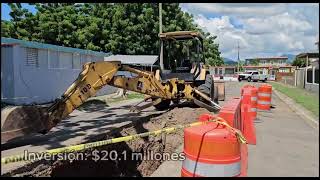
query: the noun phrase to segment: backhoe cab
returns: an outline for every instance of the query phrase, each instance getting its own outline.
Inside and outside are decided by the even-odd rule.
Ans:
[[[175,78],[183,80],[185,84],[189,84],[193,87],[198,89],[201,92],[208,96],[213,101],[218,104],[218,88],[214,87],[214,83],[213,79],[205,65],[204,49],[203,42],[204,38],[201,33],[192,31],[178,31],[176,32],[159,33],[160,41],[163,45],[163,65],[161,65],[161,59],[159,62],[160,67],[160,73],[161,81],[164,82],[170,79]],[[200,97],[198,99],[194,98],[194,103],[202,107],[209,108],[207,104],[201,103],[205,100]],[[158,105],[162,107],[169,106],[170,102],[164,101]],[[184,86],[177,86],[178,91],[183,91]],[[173,103],[178,103],[180,99],[176,99]],[[174,50],[178,51],[180,52],[175,52]]]
[[[206,73],[210,73],[204,69],[203,66],[205,64],[203,42],[203,37],[200,33],[191,31],[179,31],[175,32],[159,33],[160,40],[163,44],[163,69],[161,69],[161,76],[162,80],[165,80],[173,78],[178,78],[179,80],[183,80],[187,82],[204,81]],[[180,52],[175,52],[174,50],[178,51]]]

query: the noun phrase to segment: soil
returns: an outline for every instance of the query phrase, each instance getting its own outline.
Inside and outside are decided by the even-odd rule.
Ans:
[[[71,162],[64,160],[48,161],[42,160],[31,163],[7,173],[2,176],[27,176],[38,177],[42,176],[57,177],[62,176],[67,177],[78,176],[95,176],[106,177],[104,176],[119,177],[127,176],[136,177],[143,177],[150,176],[161,164],[164,160],[155,159],[157,160],[146,160],[146,152],[159,153],[173,153],[183,142],[183,131],[180,130],[173,133],[167,134],[165,138],[162,136],[151,136],[137,139],[132,141],[113,144],[85,151],[86,154],[92,154],[95,150],[106,152],[116,151],[117,156],[118,158],[111,160],[101,160],[95,161],[95,156],[88,156],[88,160],[76,160]],[[105,135],[104,139],[108,139],[114,137],[118,137],[151,131],[158,130],[162,128],[171,127],[180,124],[188,124],[197,121],[198,115],[205,113],[209,113],[206,109],[202,108],[176,107],[156,117],[147,118],[136,121],[126,126],[117,129]],[[131,153],[139,153],[143,157],[134,159]],[[100,153],[101,157],[106,153]],[[124,161],[124,153],[127,159]],[[111,158],[111,154],[107,157]]]

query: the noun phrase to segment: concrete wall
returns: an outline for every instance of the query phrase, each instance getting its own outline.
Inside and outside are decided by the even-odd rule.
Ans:
[[[319,85],[313,84],[305,84],[305,89],[309,91],[314,93],[319,94]]]
[[[295,81],[294,76],[282,76],[282,77],[280,81],[281,83],[286,84],[291,86],[295,86]]]
[[[300,68],[300,69],[295,70],[295,86],[299,87],[300,88],[304,88],[305,80],[305,73],[304,68]]]
[[[60,67],[64,68],[50,68],[48,64],[53,58],[51,50],[43,50],[41,48],[38,52],[39,66],[40,67],[26,66],[27,51],[25,47],[14,46],[13,51],[8,53],[12,53],[13,71],[13,92],[10,90],[13,96],[6,95],[3,99],[4,102],[12,103],[17,105],[26,104],[34,104],[47,103],[52,101],[60,97],[64,92],[73,82],[78,76],[82,69],[72,69],[72,53],[60,53],[59,59]],[[103,95],[112,93],[116,92],[117,88],[106,86],[100,90],[97,95]],[[104,59],[100,57],[88,56],[83,56],[82,64],[86,62],[100,60]],[[5,87],[10,87],[10,83],[4,82],[6,86],[2,86],[2,92]],[[1,56],[1,61],[8,61],[11,59],[4,59],[3,60]],[[10,76],[10,73],[6,73],[4,77]]]

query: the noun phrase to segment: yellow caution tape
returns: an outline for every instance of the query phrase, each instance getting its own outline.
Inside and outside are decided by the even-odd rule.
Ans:
[[[39,153],[44,153],[54,155],[59,153],[63,153],[74,152],[89,149],[94,147],[98,147],[110,144],[129,141],[139,138],[150,136],[155,136],[163,133],[167,133],[168,134],[184,128],[205,124],[209,122],[215,122],[219,124],[225,125],[225,126],[234,130],[238,138],[241,143],[246,143],[245,139],[242,135],[240,131],[233,128],[228,124],[226,122],[222,122],[223,118],[216,117],[216,118],[208,120],[208,121],[201,122],[197,122],[185,125],[178,125],[174,127],[167,128],[158,130],[151,132],[147,132],[128,136],[115,138],[106,140],[99,141],[88,143],[76,145],[60,148],[58,148],[46,151]],[[1,164],[5,164],[22,161],[28,161],[25,156],[25,154],[20,154],[22,155],[17,155],[1,158]]]
[[[240,130],[237,129],[232,127],[227,123],[224,121],[225,120],[219,117],[217,117],[214,119],[220,120],[222,121],[217,121],[218,124],[220,124],[224,125],[233,131],[234,131],[236,136],[239,141],[240,142],[244,144],[245,142],[246,144],[246,140],[245,138],[242,134]]]

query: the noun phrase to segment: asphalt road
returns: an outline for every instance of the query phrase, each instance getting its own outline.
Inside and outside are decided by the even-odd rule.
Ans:
[[[94,106],[88,107],[81,111],[76,110],[70,114],[70,118],[63,121],[55,127],[46,135],[38,135],[32,136],[2,145],[1,150],[1,156],[4,157],[12,155],[22,154],[26,149],[30,152],[36,152],[83,143],[88,142],[111,130],[128,124],[139,119],[152,117],[162,113],[161,111],[157,111],[152,107],[147,108],[140,113],[130,113],[128,109],[142,99],[132,99],[119,102],[120,103],[114,103],[108,107],[104,104],[95,104]],[[26,162],[18,162],[4,165],[1,166],[1,175],[11,170],[24,165]]]
[[[257,145],[249,145],[248,170],[248,177],[262,177],[309,176],[319,176],[319,127],[312,126],[307,120],[300,117],[273,93],[272,98],[272,103],[274,107],[268,112],[258,112],[258,118],[255,124],[256,131]],[[182,161],[166,161],[150,176],[157,177],[164,176],[179,177],[181,173]],[[240,97],[240,87],[241,87],[249,82],[226,82],[226,102],[233,97]],[[179,147],[176,152],[183,152],[183,146]],[[258,83],[249,83],[252,84],[258,85]],[[224,101],[219,104],[224,104]]]

